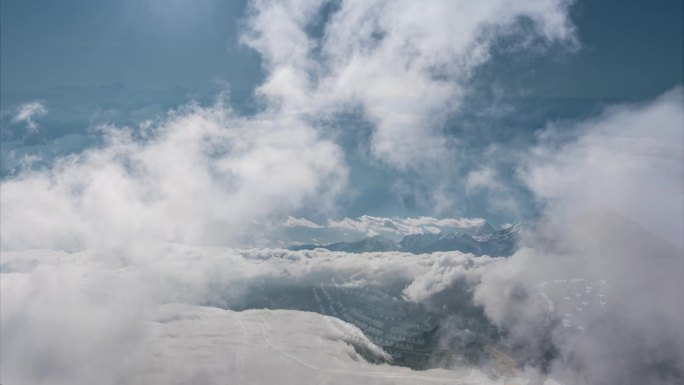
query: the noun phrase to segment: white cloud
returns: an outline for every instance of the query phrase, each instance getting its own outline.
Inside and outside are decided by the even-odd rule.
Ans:
[[[262,54],[269,75],[259,90],[261,94],[292,113],[328,114],[343,106],[360,105],[374,125],[371,148],[374,157],[400,169],[418,167],[428,161],[433,167],[449,158],[452,144],[440,132],[448,113],[457,107],[462,96],[466,91],[465,84],[476,68],[488,60],[491,45],[501,36],[516,36],[523,41],[518,47],[525,47],[524,41],[539,39],[548,43],[575,44],[573,28],[566,12],[571,2],[560,0],[522,1],[495,0],[486,2],[414,1],[341,1],[323,27],[323,36],[319,39],[310,36],[306,31],[320,16],[321,2],[294,0],[286,2],[257,1],[252,4],[242,41]],[[524,31],[519,24],[523,18],[531,21],[534,27]]]
[[[287,227],[301,227],[313,229],[321,229],[325,227],[315,223],[304,218],[296,218],[289,215],[285,222],[283,222],[282,226]]]
[[[204,218],[187,226],[163,222],[171,218],[192,219],[193,215],[215,213],[197,202],[209,202],[211,210],[228,201],[246,206],[223,219],[247,226],[248,221],[288,210],[321,187],[306,177],[284,188],[286,196],[272,195],[271,189],[293,179],[259,174],[261,168],[278,167],[263,159],[275,134],[267,123],[236,118],[222,110],[193,107],[162,124],[148,142],[133,143],[124,131],[109,131],[109,143],[102,149],[64,160],[49,172],[26,174],[3,183],[3,223],[2,336],[2,382],[36,383],[50,377],[55,383],[130,382],[139,378],[222,381],[236,373],[214,369],[216,361],[191,349],[208,341],[198,328],[212,330],[212,340],[234,341],[235,349],[222,345],[212,347],[238,361],[255,355],[287,368],[296,363],[265,353],[244,337],[235,313],[195,307],[199,305],[238,307],[261,289],[289,284],[298,287],[336,286],[395,288],[398,295],[445,315],[439,330],[446,346],[465,341],[454,310],[474,299],[492,323],[504,331],[515,357],[537,371],[555,350],[547,366],[552,375],[567,383],[676,383],[684,371],[684,308],[680,306],[682,251],[646,231],[677,228],[680,219],[678,180],[681,176],[681,134],[673,128],[681,122],[681,91],[677,90],[647,105],[617,108],[583,125],[580,137],[561,146],[543,143],[523,173],[533,192],[545,201],[549,218],[527,242],[528,246],[506,260],[476,257],[456,252],[410,255],[395,252],[355,254],[324,251],[240,250],[188,245],[211,239],[192,236],[215,223]],[[481,219],[383,218],[369,216],[329,223],[365,231],[421,231],[440,226],[467,226],[481,224]],[[323,334],[319,318],[293,313],[291,318],[258,314],[277,331],[271,340],[311,364],[305,352],[315,341],[302,336],[298,323]],[[307,169],[313,180],[323,180],[341,170],[337,161],[326,167],[292,149],[281,154],[295,160],[297,173]],[[325,347],[335,365],[351,365],[357,370],[377,370],[364,364],[353,364],[344,339],[335,334]],[[661,215],[657,223],[636,214],[655,188],[665,200],[652,206]],[[337,150],[302,126],[286,133],[309,140],[324,153]],[[35,247],[62,248],[83,241],[91,249],[74,253],[45,250],[9,251]],[[237,365],[245,377],[258,381],[262,366]],[[208,168],[232,189],[207,184]],[[606,206],[647,227],[643,228],[608,211],[581,212]],[[299,382],[321,374],[295,370]],[[187,177],[181,186],[165,166]],[[141,240],[133,250],[118,245]],[[591,193],[592,189],[614,193],[608,197]],[[262,185],[248,177],[253,171],[259,176]],[[220,199],[212,201],[206,191],[216,192]],[[252,200],[238,200],[243,189]],[[182,160],[195,168],[184,173]],[[324,378],[342,382],[335,372]],[[215,155],[207,161],[205,146]],[[221,174],[222,166],[234,172]],[[154,182],[155,190],[142,180]],[[247,328],[260,325],[246,321]],[[150,231],[143,225],[158,225]]]
[[[249,118],[237,116],[219,103],[211,107],[186,106],[146,129],[146,137],[139,141],[125,128],[103,127],[104,146],[61,159],[50,169],[25,172],[2,182],[0,229],[2,237],[1,324],[2,383],[35,384],[145,383],[149,382],[214,383],[232,379],[254,381],[308,382],[359,383],[348,371],[376,373],[365,380],[416,382],[434,374],[465,383],[460,368],[416,373],[408,369],[368,365],[348,345],[350,335],[382,355],[350,325],[303,312],[233,311],[207,307],[238,308],[261,288],[337,286],[388,288],[443,315],[445,347],[457,340],[448,334],[464,328],[449,327],[458,309],[474,300],[509,340],[518,360],[537,368],[555,351],[547,370],[571,383],[676,384],[684,375],[682,250],[648,233],[650,229],[681,247],[683,228],[682,89],[672,91],[650,104],[617,107],[581,125],[579,138],[559,146],[551,130],[520,174],[545,206],[547,217],[526,247],[507,260],[477,257],[456,252],[410,255],[395,252],[358,254],[270,249],[239,250],[220,247],[268,236],[267,223],[313,223],[287,216],[306,205],[328,207],[344,186],[346,168],[340,148],[309,123],[308,116],[349,104],[360,104],[374,124],[371,148],[374,156],[400,169],[436,159],[448,160],[446,140],[439,131],[446,111],[457,106],[471,72],[488,59],[489,48],[498,36],[520,33],[519,18],[532,19],[536,38],[572,43],[574,33],[567,19],[568,1],[412,2],[342,2],[325,27],[322,39],[314,40],[305,31],[319,10],[319,4],[302,0],[283,3],[259,1],[252,5],[245,42],[262,53],[269,75],[259,91],[269,102],[265,111]],[[483,225],[483,219],[393,218],[365,217],[329,222],[328,226],[364,232],[408,234]],[[606,281],[605,308],[599,300],[592,312],[581,302],[571,302],[582,321],[571,331],[565,330],[563,284]],[[17,115],[32,130],[41,107],[37,105]],[[494,176],[483,173],[469,179],[473,189],[491,184]],[[568,285],[567,297],[591,295],[593,288]],[[477,370],[466,381],[488,383]],[[330,331],[328,320],[339,327]]]
[[[44,104],[40,101],[33,101],[20,105],[17,109],[16,115],[12,118],[12,122],[17,123],[25,123],[28,131],[33,133],[38,131],[38,125],[33,119],[47,114],[48,111]]]
[[[314,203],[323,210],[331,205],[334,197],[345,184],[346,172],[340,149],[330,141],[320,138],[316,130],[296,118],[276,115],[272,112],[250,118],[239,118],[219,103],[211,107],[187,106],[172,113],[158,124],[150,135],[140,141],[126,128],[101,127],[106,142],[102,147],[90,149],[80,154],[59,159],[51,169],[26,172],[2,182],[2,249],[49,248],[75,250],[92,247],[113,249],[143,247],[152,242],[178,242],[196,244],[234,244],[242,239],[257,243],[255,227],[267,231],[263,224],[281,218],[306,203]]]
[[[487,317],[506,330],[522,361],[535,362],[551,353],[558,356],[548,364],[548,371],[569,383],[676,384],[684,377],[684,334],[678,325],[684,324],[684,308],[680,299],[684,286],[681,276],[684,266],[683,236],[684,206],[684,123],[681,88],[677,88],[647,104],[615,106],[598,117],[580,124],[578,138],[559,143],[557,134],[550,130],[521,174],[545,207],[545,217],[528,243],[533,248],[524,248],[510,258],[484,267],[475,292],[475,300],[484,306]]]
[[[415,218],[393,218],[377,217],[364,215],[356,219],[346,218],[338,221],[330,220],[327,227],[344,229],[358,232],[369,235],[377,235],[383,233],[390,233],[398,235],[404,235],[428,233],[437,233],[449,229],[458,229],[469,230],[482,226],[486,223],[484,219],[480,218],[435,218],[426,216]]]
[[[49,379],[54,384],[190,382],[223,383],[241,378],[259,383],[270,382],[274,370],[264,371],[264,365],[289,373],[285,383],[305,383],[314,378],[332,383],[357,383],[359,375],[349,376],[350,372],[367,372],[367,380],[398,379],[409,381],[428,377],[460,378],[470,372],[457,369],[414,372],[407,368],[367,364],[348,343],[365,345],[379,355],[385,355],[354,327],[341,321],[306,312],[268,311],[235,312],[201,306],[234,307],[246,302],[260,289],[290,285],[308,287],[347,285],[388,287],[399,282],[410,282],[424,274],[434,275],[434,264],[475,266],[490,261],[487,257],[476,258],[456,252],[428,254],[408,257],[401,253],[373,253],[358,255],[319,250],[298,252],[268,249],[243,250],[169,245],[154,252],[154,258],[134,256],[123,263],[102,258],[98,252],[89,251],[70,253],[42,250],[4,252],[0,295],[3,302],[1,351],[2,357],[2,382],[33,384]]]
[[[402,292],[405,298],[411,301],[420,302],[424,301],[436,294],[448,289],[453,285],[455,281],[461,278],[469,278],[469,276],[476,276],[473,272],[474,269],[473,264],[481,263],[486,264],[491,263],[492,259],[473,259],[466,255],[444,255],[435,259],[428,270],[421,274],[408,286]]]
[[[684,118],[682,88],[678,87],[651,102],[635,105],[615,106],[596,118],[582,123],[576,128],[580,136],[575,140],[558,148],[558,135],[552,128],[542,135],[543,143],[534,150],[535,156],[520,174],[538,198],[548,205],[548,217],[556,219],[567,218],[593,208],[610,208],[673,242],[680,247],[684,247],[684,144]]]
[[[680,298],[684,285],[680,278],[684,263],[684,253],[661,238],[611,211],[593,211],[552,230],[546,229],[535,242],[534,247],[520,250],[510,258],[485,266],[480,273],[481,280],[475,289],[475,301],[483,306],[489,319],[506,332],[511,345],[517,346],[516,353],[520,360],[535,366],[546,357],[553,357],[546,365],[551,374],[566,383],[581,384],[612,383],[631,384],[655,383],[678,384],[684,374],[684,334],[679,326],[684,322],[684,310]]]

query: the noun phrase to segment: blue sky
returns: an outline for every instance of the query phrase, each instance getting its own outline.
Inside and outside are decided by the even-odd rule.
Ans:
[[[450,147],[454,157],[442,162],[440,173],[431,175],[419,167],[411,169],[394,167],[369,155],[368,144],[373,134],[373,122],[354,109],[323,123],[330,126],[334,141],[343,147],[349,171],[349,190],[338,200],[335,212],[320,215],[305,209],[293,214],[308,216],[356,217],[365,214],[384,216],[418,216],[423,215],[485,217],[498,224],[534,217],[539,209],[523,184],[515,177],[520,165],[518,155],[537,143],[537,134],[551,123],[570,131],[573,122],[597,115],[607,106],[617,103],[649,100],[682,83],[682,3],[678,1],[578,1],[569,8],[577,45],[533,43],[529,49],[510,49],[512,42],[502,38],[493,43],[490,59],[474,67],[461,104],[449,111],[442,128],[448,139],[460,144]],[[76,152],[99,143],[92,127],[104,123],[135,126],[147,119],[158,119],[171,109],[193,100],[208,106],[229,84],[232,107],[241,114],[251,115],[264,108],[263,100],[254,97],[255,89],[269,74],[260,52],[238,41],[246,29],[246,3],[210,0],[136,1],[100,2],[73,0],[59,2],[6,0],[2,4],[2,137],[3,153],[2,175],[16,173],[18,157],[39,153],[44,165],[59,155]],[[40,100],[50,112],[35,119],[41,129],[27,136],[23,126],[10,121],[19,104]],[[466,191],[465,180],[484,165],[495,172],[493,177],[507,188],[494,192],[488,189]],[[434,198],[435,180],[443,180],[442,191],[454,201],[440,208]],[[311,22],[311,29],[322,28],[323,19]],[[505,207],[491,203],[506,198]]]
[[[239,89],[248,89],[254,85],[260,74],[258,55],[237,45],[237,24],[245,6],[243,2],[203,1],[196,2],[178,1],[132,1],[98,2],[70,0],[58,3],[41,1],[11,1],[3,3],[2,29],[3,57],[3,81],[5,90],[36,90],[58,86],[99,86],[120,82],[138,90],[163,89],[179,86],[194,88],[210,88],[214,78],[223,78]]]
[[[37,0],[9,0],[2,3],[2,91],[37,91],[56,86],[100,86],[120,82],[136,90],[165,89],[177,86],[210,91],[216,78],[227,80],[235,90],[250,91],[263,77],[258,54],[238,43],[239,23],[244,14],[245,2],[208,0],[194,2],[175,0],[163,2],[154,0],[138,1],[95,2],[83,0],[68,0],[57,3]],[[513,72],[519,82],[532,83],[535,94],[545,96],[600,97],[629,97],[642,98],[656,95],[682,81],[682,3],[677,1],[659,0],[650,2],[601,0],[576,2],[571,11],[582,46],[581,51],[561,58],[536,58],[532,61],[518,58],[515,63],[493,62],[490,70],[502,80]]]

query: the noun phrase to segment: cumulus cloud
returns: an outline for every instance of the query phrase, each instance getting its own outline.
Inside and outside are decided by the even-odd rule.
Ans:
[[[138,134],[127,128],[101,127],[105,143],[80,154],[59,159],[51,168],[26,172],[2,183],[2,249],[46,248],[76,250],[92,247],[115,248],[153,242],[175,242],[203,244],[232,244],[252,235],[256,223],[264,232],[269,221],[281,218],[304,203],[318,201],[320,207],[326,207],[345,184],[346,169],[339,148],[331,142],[321,138],[315,129],[295,118],[277,117],[270,113],[251,118],[238,117],[220,103],[209,107],[190,105],[173,112],[154,129]],[[258,243],[259,239],[248,239]]]
[[[33,119],[46,115],[48,111],[43,102],[39,101],[33,101],[21,105],[17,107],[17,111],[12,120],[13,123],[24,123],[27,129],[30,133],[34,133],[38,131],[38,125]]]
[[[373,124],[371,151],[376,158],[396,168],[404,169],[430,162],[435,166],[450,158],[450,143],[440,131],[448,113],[457,107],[466,89],[466,83],[476,68],[487,61],[492,44],[504,35],[519,43],[517,48],[525,48],[532,40],[548,44],[559,43],[571,46],[575,44],[574,30],[567,13],[570,2],[561,0],[515,1],[497,0],[478,3],[438,1],[419,2],[407,1],[390,2],[378,1],[354,2],[289,1],[285,2],[257,1],[252,4],[242,41],[260,53],[270,75],[258,90],[262,95],[288,111],[327,115],[345,106],[360,106]]]

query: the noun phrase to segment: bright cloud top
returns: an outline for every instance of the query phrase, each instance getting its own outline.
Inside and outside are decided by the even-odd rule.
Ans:
[[[486,221],[481,218],[445,218],[441,219],[430,217],[406,218],[387,218],[364,215],[356,219],[347,218],[337,221],[332,220],[328,222],[328,227],[356,231],[371,236],[377,235],[383,233],[391,233],[399,235],[404,235],[430,233],[438,233],[449,229],[474,230],[486,225]]]
[[[326,207],[345,184],[346,171],[339,148],[331,142],[320,138],[315,130],[301,121],[283,116],[263,115],[252,118],[237,117],[220,103],[210,107],[188,106],[172,113],[155,127],[135,131],[128,128],[101,127],[105,140],[102,146],[58,160],[51,169],[27,172],[2,183],[2,249],[48,248],[62,250],[133,247],[151,242],[177,242],[194,244],[259,243],[259,232],[252,231],[255,225],[265,231],[265,225],[308,202],[319,202],[319,207]]]

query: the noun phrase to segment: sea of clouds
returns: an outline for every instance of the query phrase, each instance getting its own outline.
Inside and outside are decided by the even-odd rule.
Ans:
[[[485,314],[483,321],[500,330],[500,343],[514,353],[522,376],[541,384],[547,377],[569,384],[678,384],[684,379],[684,310],[680,296],[684,289],[684,122],[681,86],[647,103],[612,106],[595,118],[567,126],[550,125],[539,133],[538,145],[518,161],[518,174],[537,199],[543,215],[524,239],[523,247],[508,259],[449,252],[420,255],[396,253],[347,254],[321,250],[305,251],[244,247],[265,244],[283,222],[312,227],[291,215],[304,206],[323,214],[335,212],[339,197],[345,194],[348,166],[335,134],[316,123],[352,105],[361,109],[373,125],[369,151],[377,161],[394,168],[429,167],[424,183],[434,183],[435,203],[441,202],[439,175],[453,158],[452,139],[440,132],[441,123],[467,91],[466,82],[476,68],[487,61],[491,44],[506,36],[522,54],[558,44],[574,50],[578,43],[568,16],[568,0],[480,2],[344,1],[324,6],[315,1],[251,2],[245,17],[243,43],[261,53],[268,76],[257,91],[267,108],[249,117],[235,113],[220,95],[213,105],[190,104],[170,112],[165,118],[135,127],[100,126],[103,142],[78,154],[60,158],[48,167],[27,169],[1,181],[1,379],[3,384],[240,383],[358,383],[360,372],[369,383],[497,383],[474,368],[448,367],[419,372],[386,364],[371,365],[350,346],[360,343],[378,355],[384,354],[352,325],[316,314],[292,311],[230,310],[244,307],[255,289],[278,285],[400,288],[397,297],[444,314],[442,346],[458,343],[459,331],[453,317],[460,309],[443,298],[462,297]],[[50,112],[33,103],[18,111],[16,121],[35,131],[34,116]],[[337,223],[368,231],[378,224],[371,218]],[[408,229],[435,223],[396,220]]]

